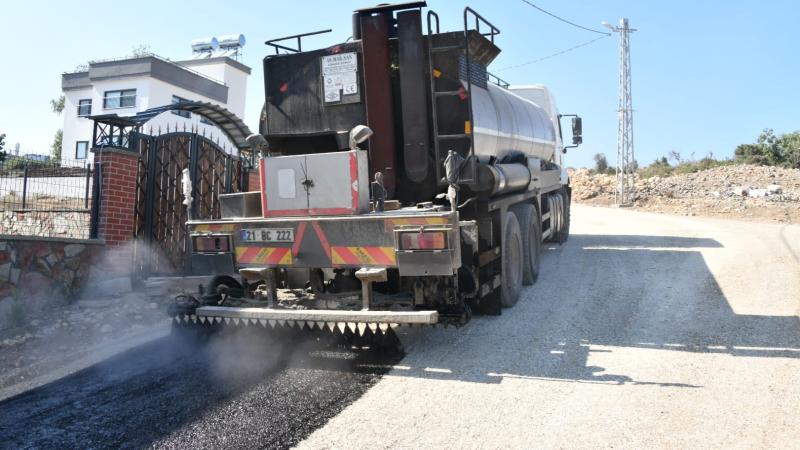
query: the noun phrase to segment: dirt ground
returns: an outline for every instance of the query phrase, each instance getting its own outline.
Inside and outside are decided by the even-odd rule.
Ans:
[[[638,210],[692,216],[715,217],[765,222],[800,223],[800,170],[748,165],[735,165],[718,167],[695,173],[675,175],[667,177],[636,178],[636,191],[633,209]],[[615,179],[614,175],[594,174],[585,169],[572,171],[573,202],[596,206],[612,206],[615,202]]]

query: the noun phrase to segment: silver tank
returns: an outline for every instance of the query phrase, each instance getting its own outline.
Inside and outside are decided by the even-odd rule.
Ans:
[[[529,100],[523,98],[506,89],[489,83],[486,89],[472,85],[472,94],[474,149],[476,156],[494,156],[501,158],[510,152],[517,151],[548,161],[552,160],[556,145],[555,129],[545,110]]]

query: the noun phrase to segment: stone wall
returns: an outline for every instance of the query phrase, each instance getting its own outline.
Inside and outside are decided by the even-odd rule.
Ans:
[[[88,238],[90,230],[90,212],[60,212],[38,211],[0,211],[0,235],[11,235],[82,239]]]
[[[88,282],[94,267],[103,257],[104,244],[99,240],[75,240],[12,236],[2,235],[0,239],[0,300],[8,297],[45,299],[52,296],[74,297]]]

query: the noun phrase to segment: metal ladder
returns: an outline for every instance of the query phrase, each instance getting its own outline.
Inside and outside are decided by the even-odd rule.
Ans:
[[[437,181],[442,184],[444,179],[440,162],[442,160],[441,153],[442,143],[447,141],[470,140],[470,147],[472,138],[471,133],[467,133],[451,134],[440,134],[438,106],[440,98],[466,95],[466,90],[461,89],[453,91],[439,91],[436,87],[436,80],[442,75],[434,64],[435,54],[455,50],[462,50],[465,48],[464,44],[440,46],[435,46],[432,37],[434,31],[432,19],[435,19],[435,34],[439,34],[439,16],[433,11],[428,11],[427,16],[428,38],[428,61],[430,70],[429,75],[432,112],[433,136],[435,155],[437,163],[436,167]],[[471,99],[468,99],[470,102],[469,108],[471,112]],[[473,152],[470,148],[470,154]]]
[[[434,29],[433,25],[435,22],[435,35],[440,33],[438,14],[432,11],[428,11],[427,16],[429,77],[431,98],[434,148],[437,163],[436,167],[437,179],[441,183],[443,179],[439,162],[441,159],[441,148],[443,142],[465,140],[469,140],[469,149],[466,158],[470,173],[468,178],[459,177],[460,182],[471,184],[477,181],[477,165],[474,160],[474,149],[472,95],[471,62],[468,43],[469,19],[474,19],[475,31],[494,42],[494,36],[499,34],[500,30],[490,23],[471,8],[466,7],[463,14],[464,24],[464,41],[459,45],[434,46],[432,36]],[[465,57],[466,71],[466,90],[462,86],[459,90],[451,91],[437,91],[436,86],[436,80],[441,74],[434,64],[435,54],[453,50],[462,50]],[[440,134],[439,127],[438,100],[443,97],[461,96],[466,95],[468,114],[463,133],[451,134]],[[488,32],[481,32],[481,22],[490,28]]]

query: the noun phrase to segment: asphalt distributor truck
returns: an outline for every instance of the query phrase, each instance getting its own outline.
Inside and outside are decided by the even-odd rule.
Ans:
[[[221,195],[221,219],[188,221],[193,265],[218,273],[198,296],[183,297],[171,310],[176,324],[188,327],[247,326],[321,332],[378,346],[397,339],[391,329],[399,326],[464,325],[474,313],[497,314],[517,303],[522,287],[536,282],[543,241],[564,242],[569,236],[571,195],[568,175],[564,169],[561,118],[550,92],[541,85],[511,87],[486,71],[500,51],[495,42],[501,31],[469,7],[463,11],[464,30],[440,33],[438,14],[422,11],[425,1],[363,8],[354,12],[352,39],[322,49],[303,51],[302,38],[318,32],[267,41],[276,53],[263,59],[266,101],[261,127],[263,155],[258,162],[261,191]],[[572,147],[581,143],[581,119],[571,116]]]

